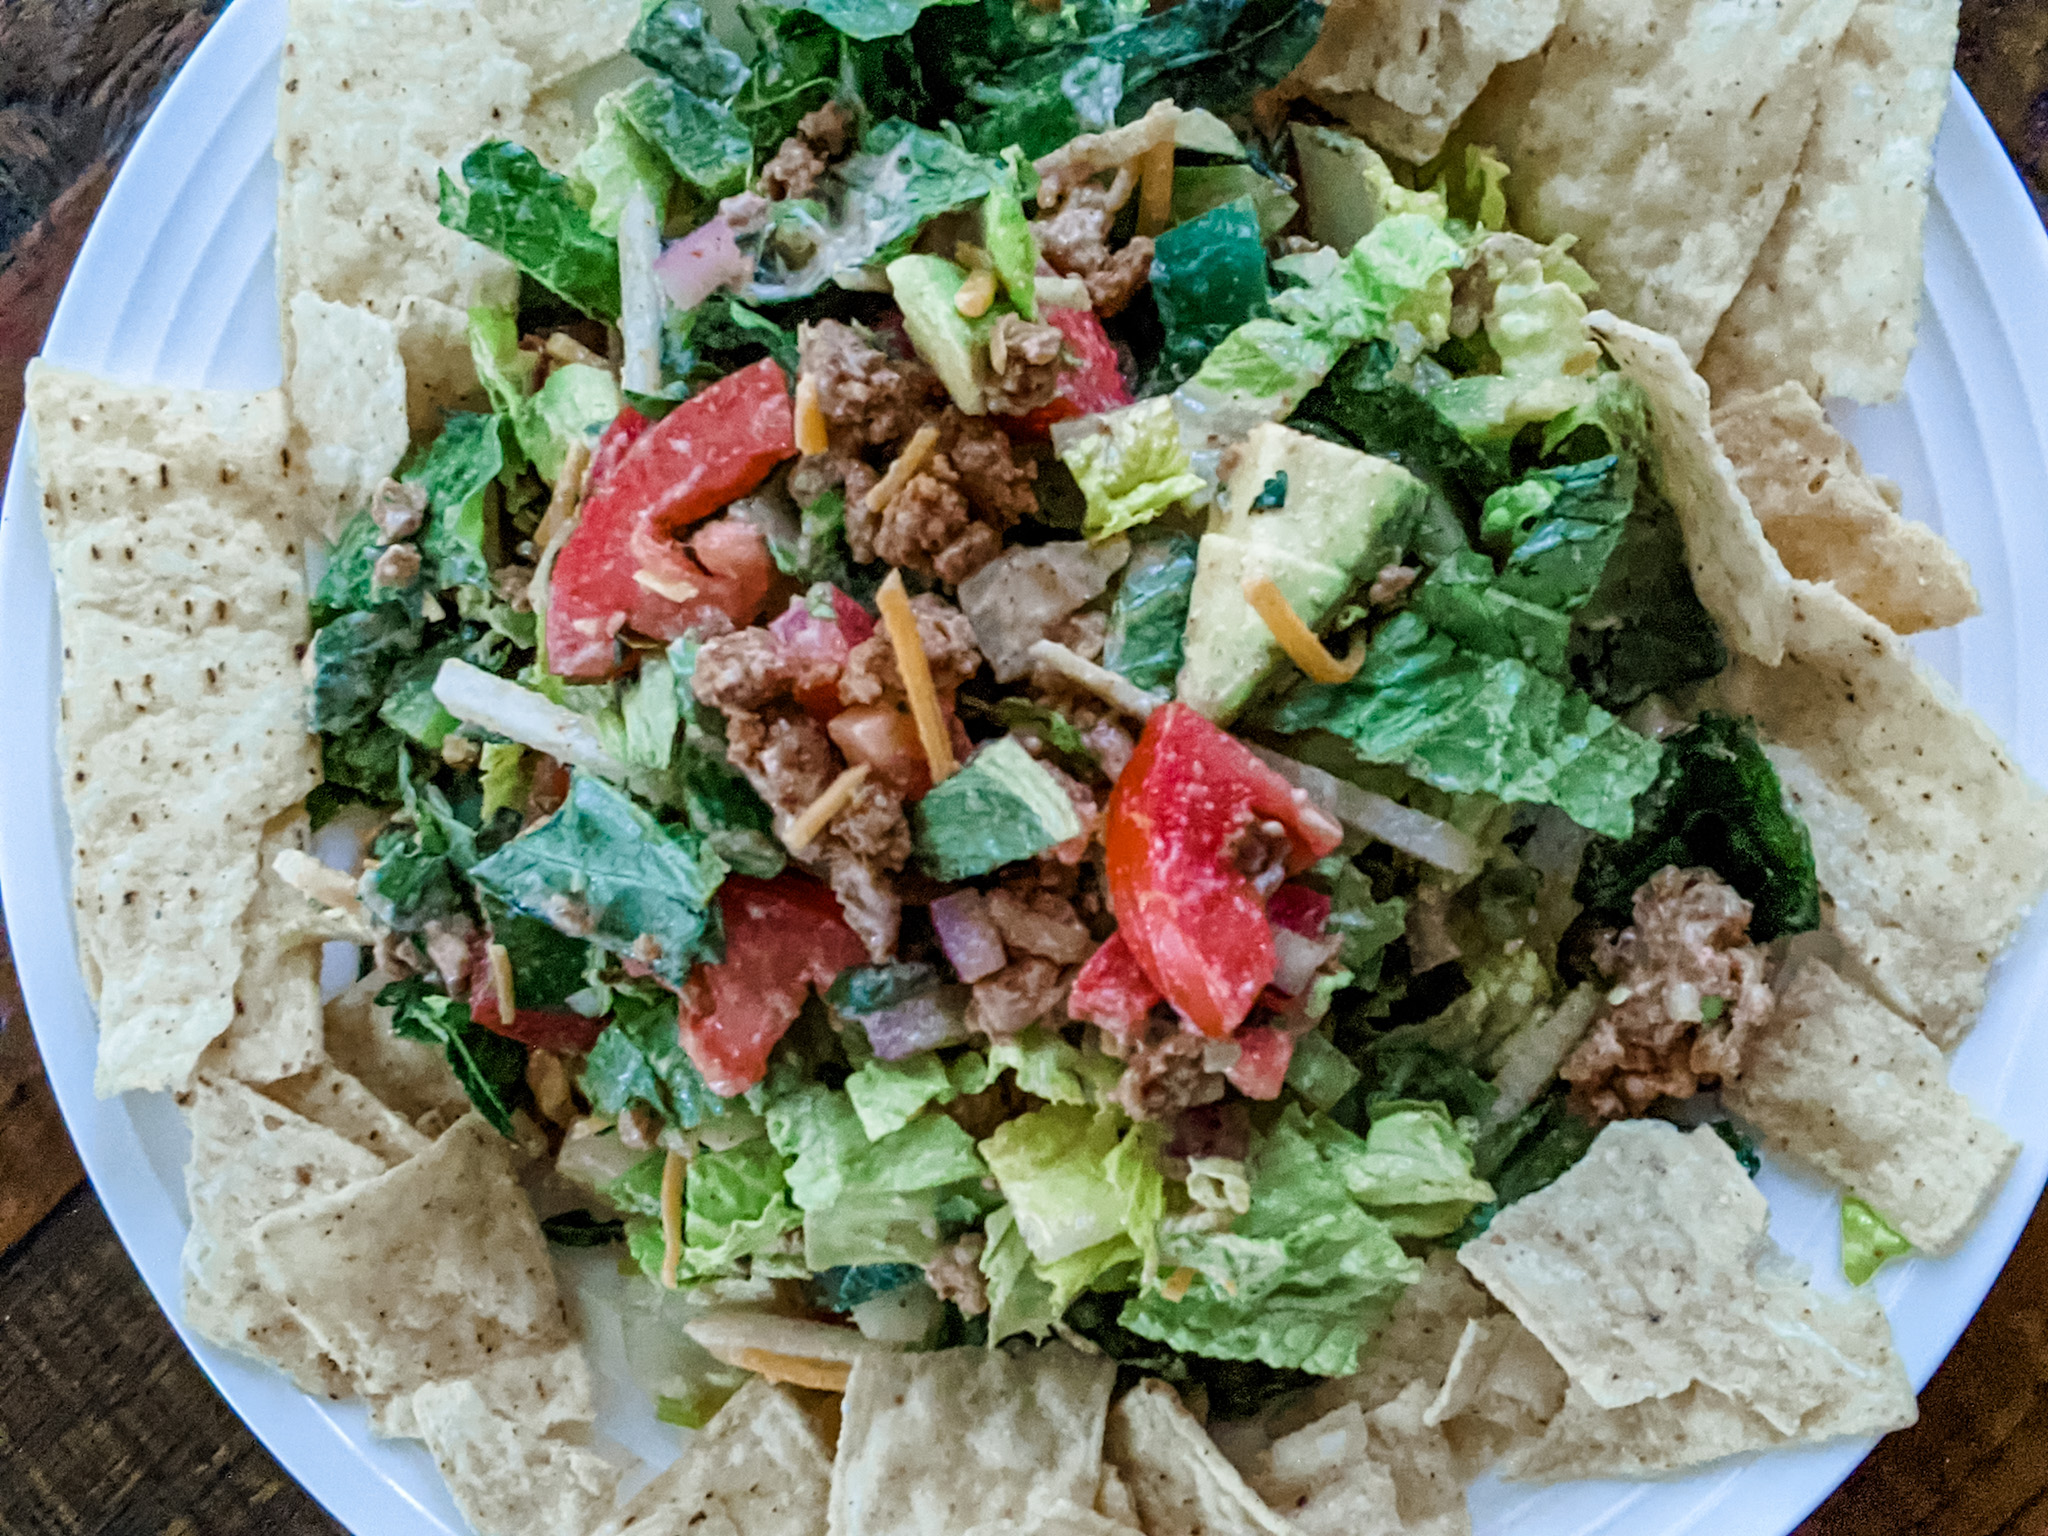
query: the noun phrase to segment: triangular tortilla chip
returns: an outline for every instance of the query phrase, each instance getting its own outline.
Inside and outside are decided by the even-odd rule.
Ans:
[[[1299,1536],[1469,1536],[1471,1525],[1462,1486],[1445,1435],[1424,1420],[1434,1392],[1420,1380],[1369,1413],[1352,1403],[1275,1442],[1249,1481]]]
[[[571,8],[554,5],[542,0],[478,0],[478,7],[504,45],[531,70],[535,87],[546,87],[621,52],[641,10],[638,0],[587,0]]]
[[[1147,1536],[1287,1536],[1292,1528],[1256,1495],[1167,1383],[1151,1378],[1140,1382],[1111,1409],[1104,1448],[1105,1459],[1116,1467]]]
[[[324,1126],[377,1156],[388,1167],[426,1150],[433,1142],[373,1095],[361,1082],[327,1062],[312,1069],[264,1086],[265,1096]]]
[[[792,1390],[754,1377],[690,1441],[682,1456],[638,1493],[596,1536],[820,1536],[826,1529],[833,1452]]]
[[[1788,1438],[1819,1433],[1855,1404],[1857,1420],[1894,1427],[1913,1418],[1913,1393],[1889,1341],[1882,1311],[1868,1294],[1836,1299],[1813,1292],[1767,1236],[1768,1205],[1711,1126],[1687,1134],[1665,1121],[1645,1120],[1609,1124],[1582,1159],[1557,1181],[1500,1212],[1486,1232],[1458,1250],[1461,1263],[1530,1329],[1594,1404],[1611,1409],[1675,1395],[1698,1382],[1730,1397]],[[1874,1364],[1864,1350],[1877,1337],[1885,1340]]]
[[[1439,1249],[1428,1255],[1422,1277],[1399,1295],[1389,1319],[1364,1352],[1357,1375],[1320,1381],[1305,1397],[1298,1408],[1279,1415],[1275,1432],[1286,1433],[1351,1402],[1368,1411],[1394,1399],[1411,1381],[1424,1381],[1434,1392],[1442,1383],[1459,1347],[1466,1323],[1498,1311],[1496,1302],[1459,1267],[1454,1252]]]
[[[380,1101],[428,1135],[434,1137],[469,1110],[468,1100],[439,1047],[398,1037],[390,1027],[391,1010],[374,1005],[375,995],[393,979],[386,973],[374,971],[333,998],[325,1008],[325,1046],[330,1061],[339,1070],[352,1076]]]
[[[286,321],[291,330],[293,363],[288,390],[299,450],[324,509],[322,530],[330,532],[368,504],[380,481],[395,471],[409,444],[406,377],[393,320],[348,303],[327,300],[303,290],[289,299]]]
[[[1894,398],[1902,386],[1915,337],[1921,288],[1923,226],[1931,182],[1933,141],[1947,103],[1957,40],[1958,0],[1860,0],[1822,81],[1818,106],[1788,197],[1739,295],[1721,320],[1701,365],[1718,394],[1795,379],[1817,395],[1840,395],[1869,404]]]
[[[844,1401],[842,1428],[830,1491],[833,1536],[952,1536],[981,1521],[1023,1520],[1062,1501],[1086,1508],[1096,1496],[1114,1361],[1054,1344],[1013,1354],[974,1347],[919,1354],[863,1355],[854,1361]]]
[[[595,1452],[548,1433],[543,1425],[498,1411],[474,1379],[461,1379],[424,1384],[410,1395],[410,1432],[425,1442],[459,1508],[478,1536],[582,1536],[610,1509],[620,1472]]]
[[[226,1032],[208,1046],[201,1058],[200,1070],[214,1076],[264,1084],[308,1070],[322,1060],[322,1016],[319,981],[321,943],[305,931],[303,898],[277,875],[271,864],[281,850],[303,850],[308,839],[308,820],[303,808],[292,808],[265,826],[258,847],[257,890],[236,926],[242,958],[235,986],[235,1016]]]
[[[1513,1443],[1537,1435],[1562,1407],[1569,1381],[1538,1340],[1509,1313],[1468,1321],[1441,1388],[1422,1416],[1426,1426],[1443,1428],[1461,1481],[1476,1475]]]
[[[1947,1084],[1947,1063],[1932,1043],[1909,1022],[1817,961],[1806,960],[1778,983],[1775,1012],[1752,1029],[1739,1072],[1722,1084],[1724,1104],[1765,1135],[1768,1147],[1835,1180],[1876,1209],[1919,1249],[1936,1254],[1948,1252],[1965,1236],[2012,1166],[2019,1146]]]

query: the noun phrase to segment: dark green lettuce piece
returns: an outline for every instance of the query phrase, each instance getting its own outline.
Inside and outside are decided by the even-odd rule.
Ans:
[[[792,379],[798,371],[795,333],[729,294],[717,292],[687,311],[671,307],[665,318],[662,339],[662,375],[678,398],[685,398],[764,356],[771,356]]]
[[[1520,661],[1551,677],[1567,675],[1571,621],[1565,613],[1512,593],[1485,554],[1467,549],[1442,561],[1414,591],[1409,608],[1468,651]]]
[[[1782,785],[1750,722],[1708,712],[1694,727],[1666,740],[1658,779],[1636,801],[1634,835],[1625,841],[1598,840],[1587,849],[1573,893],[1596,921],[1618,927],[1631,923],[1633,892],[1666,866],[1711,868],[1754,905],[1749,934],[1758,942],[1817,928],[1820,916],[1819,890],[1808,829],[1785,801]]]
[[[687,0],[661,0],[647,8],[627,39],[628,50],[639,60],[695,94],[712,102],[726,102],[739,92],[750,77],[746,60],[718,40],[709,28],[703,8]]]
[[[1482,537],[1508,546],[1499,584],[1506,593],[1563,612],[1574,612],[1583,607],[1597,589],[1636,503],[1637,467],[1634,460],[1610,455],[1593,461],[1539,471],[1490,498],[1483,515]]]
[[[617,242],[597,232],[571,194],[566,179],[549,170],[529,149],[494,139],[478,146],[464,158],[460,182],[440,172],[440,222],[500,253],[561,299],[595,318],[616,322],[621,312]]]
[[[480,889],[507,905],[592,942],[611,953],[632,956],[670,984],[680,986],[697,960],[721,958],[723,942],[714,896],[727,868],[696,831],[664,826],[639,807],[627,793],[586,772],[574,773],[568,797],[560,811],[474,866],[469,874]]]
[[[1081,834],[1083,828],[1070,800],[1045,769],[1028,755],[1014,737],[1002,737],[983,747],[957,773],[930,791],[912,809],[913,838],[920,860],[939,880],[954,881],[972,878],[1036,855]]]
[[[520,1008],[559,1009],[587,985],[591,947],[544,922],[521,913],[500,908],[490,912],[492,940],[505,947],[513,974],[513,993]]]
[[[312,643],[311,727],[326,736],[343,733],[370,723],[382,703],[393,674],[401,664],[419,654],[421,622],[400,606],[386,605],[341,614],[316,633]]]
[[[462,585],[488,587],[490,576],[488,501],[490,487],[507,468],[503,425],[496,415],[451,412],[439,436],[416,465],[406,470],[402,479],[425,490],[429,501],[428,519],[417,540],[436,587],[444,589]]]
[[[540,1226],[544,1237],[552,1244],[567,1248],[589,1248],[606,1246],[624,1241],[624,1223],[618,1219],[607,1220],[596,1217],[587,1209],[578,1209],[543,1218]]]
[[[1159,389],[1171,388],[1193,374],[1210,351],[1242,322],[1269,314],[1266,255],[1255,209],[1250,197],[1238,198],[1164,232],[1156,239],[1150,287],[1166,334],[1153,384]]]
[[[1612,711],[1626,709],[1652,693],[1667,693],[1718,674],[1729,660],[1719,629],[1698,599],[1688,570],[1682,533],[1674,510],[1646,484],[1638,496],[1636,512],[1625,523],[1594,595],[1576,614],[1571,646],[1572,674],[1595,700]]]
[[[1560,1084],[1519,1114],[1483,1129],[1474,1145],[1475,1173],[1495,1189],[1495,1201],[1478,1207],[1462,1229],[1449,1240],[1456,1244],[1483,1233],[1498,1211],[1551,1184],[1585,1155],[1602,1127],[1571,1110],[1567,1090]]]
[[[926,9],[933,5],[952,5],[969,3],[973,0],[805,0],[803,8],[817,15],[837,30],[856,40],[871,41],[893,37],[909,31]]]
[[[710,1121],[751,1114],[742,1100],[721,1098],[711,1090],[688,1058],[680,1042],[675,996],[651,987],[623,986],[614,988],[611,1020],[592,1047],[578,1084],[597,1113],[616,1115],[637,1104],[656,1112],[666,1123],[688,1130]]]
[[[1183,641],[1197,561],[1198,541],[1182,533],[1134,540],[1132,552],[1113,601],[1103,663],[1143,689],[1171,689],[1183,662]]]
[[[377,993],[376,1004],[392,1009],[392,1030],[399,1037],[441,1046],[456,1078],[473,1105],[502,1136],[513,1136],[512,1113],[524,1099],[525,1048],[517,1043],[474,1024],[467,1005],[439,993],[422,977],[413,977],[391,983]]]
[[[1625,838],[1634,828],[1632,801],[1657,775],[1659,745],[1627,728],[1585,695],[1521,662],[1465,648],[1410,610],[1397,615],[1374,636],[1360,674],[1347,684],[1305,686],[1273,711],[1274,726],[1287,733],[1323,729],[1347,739],[1366,761],[1398,765],[1428,784],[1459,793],[1484,792],[1505,800],[1556,805],[1584,827]]]
[[[663,156],[680,179],[691,188],[701,202],[710,203],[743,190],[752,173],[753,146],[746,129],[726,106],[697,94],[670,79],[657,77],[638,81],[618,98],[619,111],[641,138]]]
[[[381,532],[368,510],[363,510],[346,523],[328,551],[328,563],[313,593],[309,607],[312,627],[317,631],[343,612],[387,605],[402,606],[415,613],[419,610],[421,583],[417,580],[406,589],[378,585],[372,580],[375,563],[384,550]]]

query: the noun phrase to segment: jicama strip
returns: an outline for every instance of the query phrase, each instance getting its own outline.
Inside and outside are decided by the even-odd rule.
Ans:
[[[628,769],[605,749],[589,719],[508,679],[501,678],[454,657],[444,661],[434,681],[434,696],[455,717],[619,784],[628,781]]]

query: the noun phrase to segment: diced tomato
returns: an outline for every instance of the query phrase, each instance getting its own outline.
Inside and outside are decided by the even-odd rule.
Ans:
[[[827,722],[828,734],[850,765],[867,764],[877,779],[905,800],[919,800],[930,788],[930,769],[914,719],[907,707],[884,703],[871,706],[858,706],[840,711]]]
[[[1056,422],[1128,405],[1134,401],[1120,370],[1117,351],[1092,309],[1048,308],[1041,312],[1045,321],[1061,331],[1079,365],[1062,373],[1054,400],[1017,420],[1019,435],[1043,437]]]
[[[812,612],[806,597],[792,597],[787,609],[768,626],[797,678],[796,695],[799,703],[818,720],[829,720],[840,708],[838,679],[854,646],[873,636],[875,621],[852,597],[828,585],[834,617],[822,619]]]
[[[1216,1039],[1236,1031],[1275,974],[1276,962],[1265,899],[1237,861],[1243,837],[1257,822],[1276,822],[1287,838],[1286,868],[1295,873],[1338,846],[1342,831],[1331,819],[1296,798],[1290,786],[1228,733],[1185,705],[1174,703],[1155,710],[1110,798],[1105,833],[1109,889],[1125,942],[1155,986],[1191,1026]]]
[[[603,1018],[587,1018],[568,1009],[518,1007],[509,1021],[501,1017],[492,968],[488,961],[488,936],[480,930],[473,941],[469,1002],[471,1019],[483,1028],[531,1047],[563,1053],[588,1053],[606,1024]]]
[[[1103,942],[1082,967],[1071,987],[1067,1008],[1071,1018],[1095,1024],[1123,1041],[1134,1041],[1143,1030],[1150,1013],[1164,999],[1131,952],[1120,929]]]
[[[625,405],[601,435],[593,451],[586,477],[587,490],[593,495],[610,479],[633,446],[653,423],[634,408]]]
[[[725,933],[725,959],[698,967],[687,990],[680,1028],[682,1047],[714,1092],[730,1098],[761,1080],[771,1051],[800,1013],[809,987],[829,985],[843,969],[866,961],[865,947],[846,923],[834,895],[824,884],[788,873],[768,881],[730,874],[717,894]]]
[[[1306,938],[1314,939],[1322,936],[1331,908],[1331,897],[1306,886],[1289,883],[1281,886],[1274,892],[1267,905],[1267,919],[1273,927],[1287,929]]]
[[[778,463],[794,454],[793,417],[786,376],[772,359],[763,359],[709,387],[636,435],[586,498],[579,523],[557,554],[550,579],[547,631],[548,665],[560,676],[582,679],[607,678],[619,665],[615,637],[625,626],[657,638],[674,638],[714,608],[741,625],[755,617],[773,582],[773,566],[759,530],[731,521],[703,530],[686,550],[676,535],[758,486]]]
[[[1292,1036],[1276,1028],[1260,1026],[1243,1030],[1235,1037],[1241,1051],[1237,1062],[1225,1072],[1226,1080],[1252,1100],[1270,1100],[1278,1097],[1289,1067],[1294,1041]]]

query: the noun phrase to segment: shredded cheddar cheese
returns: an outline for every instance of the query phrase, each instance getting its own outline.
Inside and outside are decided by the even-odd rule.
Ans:
[[[1067,646],[1051,640],[1043,639],[1033,643],[1027,653],[1032,660],[1048,667],[1117,708],[1139,720],[1146,720],[1166,700],[1161,696],[1139,688],[1127,679],[1084,658]]]
[[[1141,173],[1136,233],[1147,238],[1157,236],[1167,228],[1171,216],[1174,144],[1169,137],[1145,151],[1140,161]]]
[[[1276,643],[1294,664],[1314,682],[1329,684],[1348,682],[1358,673],[1364,659],[1364,643],[1355,644],[1350,654],[1341,661],[1333,657],[1293,608],[1275,582],[1268,576],[1247,577],[1242,588],[1245,598],[1270,631]]]
[[[664,1249],[660,1272],[660,1283],[667,1289],[677,1289],[679,1264],[682,1248],[682,1205],[685,1159],[679,1152],[669,1151],[664,1163],[660,1193],[660,1209]]]
[[[849,1362],[820,1360],[786,1355],[759,1348],[747,1348],[739,1351],[733,1363],[768,1380],[833,1393],[842,1393],[846,1390],[851,1368]]]
[[[1159,1295],[1168,1302],[1177,1302],[1184,1298],[1190,1288],[1195,1277],[1195,1272],[1191,1267],[1183,1266],[1177,1269],[1159,1285]]]
[[[806,455],[823,454],[829,446],[827,424],[818,402],[815,378],[808,373],[799,376],[795,393],[794,414],[794,442],[799,452]]]
[[[965,318],[976,319],[986,314],[995,297],[996,277],[992,270],[985,267],[971,273],[955,294],[954,305],[956,312]]]
[[[941,709],[910,601],[899,570],[892,570],[875,595],[928,764],[933,785],[941,783],[957,769],[950,734]]]
[[[785,846],[793,853],[801,853],[822,833],[836,815],[848,805],[871,772],[868,764],[857,764],[845,770],[802,812],[791,821],[783,835]]]
[[[866,506],[871,511],[880,511],[902,490],[924,465],[936,446],[939,435],[937,427],[928,423],[919,428],[910,441],[866,495]]]
[[[501,1021],[509,1024],[516,1017],[516,1003],[513,973],[508,950],[503,944],[492,943],[487,950],[491,978]]]

